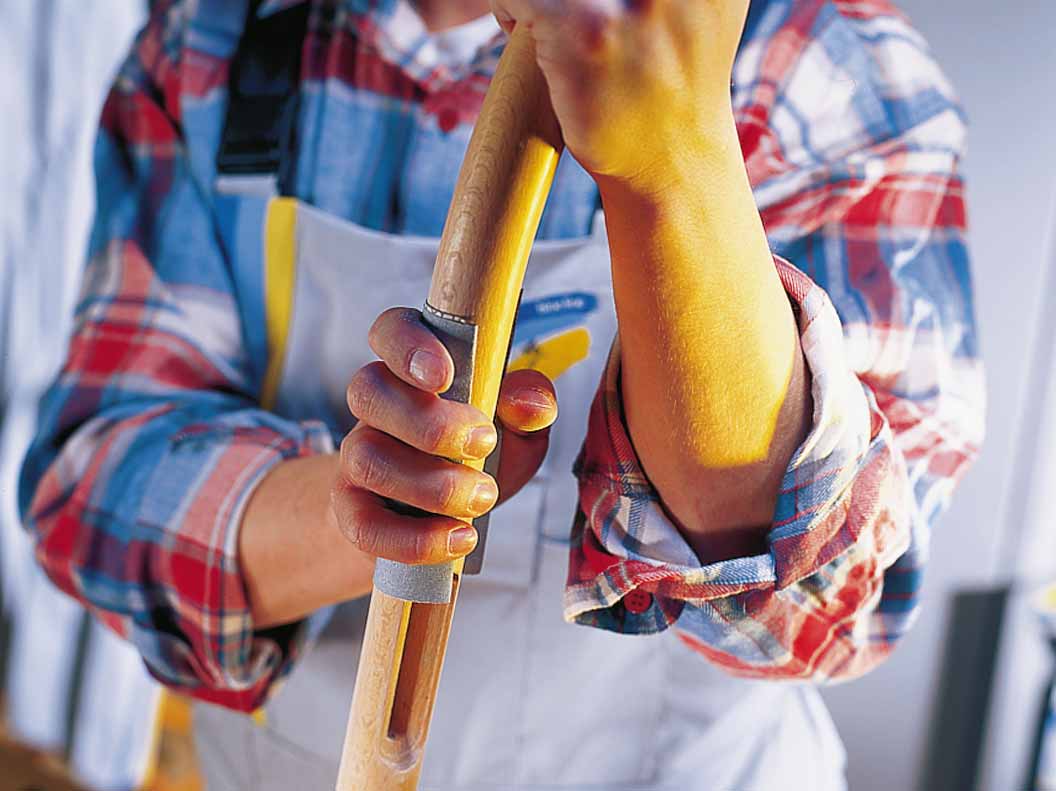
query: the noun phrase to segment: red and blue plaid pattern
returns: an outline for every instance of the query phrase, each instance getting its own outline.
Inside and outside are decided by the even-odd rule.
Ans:
[[[743,675],[826,679],[862,673],[887,653],[913,620],[930,527],[982,439],[982,389],[964,236],[964,206],[958,163],[964,129],[957,103],[919,36],[890,4],[878,1],[760,0],[753,2],[734,77],[733,96],[746,163],[786,288],[798,309],[802,342],[813,378],[815,426],[786,474],[766,555],[701,565],[666,516],[635,458],[620,417],[617,347],[597,397],[580,463],[581,507],[575,522],[565,615],[578,621],[629,632],[654,632],[674,624],[683,638],[713,662]],[[97,148],[98,212],[69,358],[43,403],[40,432],[25,465],[20,503],[48,575],[139,648],[156,677],[191,694],[242,709],[257,707],[295,659],[303,629],[254,630],[237,564],[237,528],[245,502],[261,477],[280,460],[334,449],[334,426],[267,412],[258,406],[266,355],[259,271],[244,271],[232,251],[260,231],[212,191],[229,68],[244,21],[245,4],[231,0],[170,0],[158,4],[105,105]],[[406,0],[312,0],[302,73],[295,194],[326,211],[370,227],[406,234],[438,235],[473,121],[501,46],[501,37],[486,42],[468,64],[443,59]],[[597,190],[584,172],[566,156],[540,229],[545,238],[586,235],[597,204]],[[268,0],[259,13],[274,13],[304,0]]]

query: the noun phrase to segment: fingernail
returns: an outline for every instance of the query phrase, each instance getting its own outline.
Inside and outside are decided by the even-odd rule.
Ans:
[[[497,494],[495,486],[489,482],[480,481],[476,486],[470,499],[470,504],[469,506],[473,514],[482,514],[492,507],[497,498]]]
[[[437,355],[423,349],[418,349],[412,355],[409,362],[409,369],[413,378],[424,386],[431,388],[438,388],[443,384],[445,373],[443,362]]]
[[[527,408],[534,410],[549,410],[553,408],[554,404],[554,399],[548,394],[537,390],[527,389],[519,392],[514,399],[517,403]]]
[[[482,458],[488,455],[494,448],[497,441],[497,436],[493,426],[480,426],[471,430],[466,439],[463,449],[465,456],[472,458]]]
[[[469,553],[475,546],[477,542],[476,530],[470,526],[466,526],[455,529],[449,533],[448,542],[448,551],[451,556],[461,556]]]

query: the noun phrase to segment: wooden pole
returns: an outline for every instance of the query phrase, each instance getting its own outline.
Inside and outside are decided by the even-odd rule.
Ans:
[[[536,64],[533,42],[527,30],[514,30],[490,86],[466,154],[443,231],[428,298],[429,311],[476,330],[468,402],[490,415],[494,415],[525,268],[562,146],[545,81]],[[445,605],[409,602],[374,588],[371,601],[336,791],[412,791],[416,789],[462,572],[461,562],[455,564],[450,599]]]

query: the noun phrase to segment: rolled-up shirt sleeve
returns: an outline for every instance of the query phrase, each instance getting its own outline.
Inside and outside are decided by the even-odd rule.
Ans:
[[[262,361],[249,359],[231,275],[208,202],[209,190],[194,177],[180,132],[177,70],[161,41],[164,32],[158,16],[140,37],[105,106],[96,151],[97,215],[68,357],[41,405],[38,434],[23,467],[19,502],[40,563],[53,581],[138,648],[153,676],[182,692],[246,711],[258,707],[295,658],[303,630],[297,626],[256,631],[239,568],[237,542],[240,519],[250,493],[267,471],[284,459],[333,450],[333,440],[323,424],[286,421],[258,407]]]
[[[702,564],[671,520],[637,460],[622,417],[619,382],[619,347],[614,346],[603,384],[592,407],[588,437],[576,466],[583,507],[576,520],[573,562],[565,600],[566,618],[619,631],[648,634],[676,624],[684,639],[714,661],[740,673],[766,676],[843,674],[845,661],[863,662],[853,636],[870,627],[858,622],[881,603],[884,571],[906,554],[911,541],[909,491],[904,459],[893,453],[891,429],[872,396],[848,367],[839,320],[825,292],[784,261],[777,259],[778,272],[796,309],[803,352],[812,378],[814,417],[812,431],[794,455],[783,479],[768,540],[770,553]],[[864,643],[874,655],[890,640],[875,644],[867,637]],[[808,671],[821,649],[824,660]]]
[[[575,469],[580,484],[580,506],[574,522],[565,615],[568,620],[626,633],[658,632],[673,626],[681,638],[714,663],[738,675],[823,681],[859,676],[880,662],[910,627],[917,610],[931,527],[978,450],[983,434],[984,388],[977,348],[965,233],[963,185],[957,168],[964,131],[960,112],[943,83],[924,80],[936,70],[929,60],[916,76],[930,103],[899,104],[901,128],[885,138],[842,150],[838,158],[770,174],[757,189],[778,272],[796,314],[814,397],[813,427],[786,469],[769,532],[767,554],[703,563],[683,539],[640,466],[622,418],[617,341],[591,411],[587,436]],[[914,73],[904,68],[890,77]]]

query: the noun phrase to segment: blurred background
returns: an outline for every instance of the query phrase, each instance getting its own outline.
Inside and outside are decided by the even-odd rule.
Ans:
[[[1053,693],[1056,627],[1043,628],[1043,611],[1056,612],[1056,598],[1042,592],[1056,577],[1056,101],[1056,5],[1049,0],[958,0],[902,0],[901,5],[928,39],[961,96],[970,120],[969,150],[964,166],[968,187],[976,299],[989,387],[988,433],[983,452],[935,533],[921,620],[890,661],[864,679],[824,691],[848,750],[851,790],[1006,791],[1056,789],[1056,697]],[[159,694],[133,652],[88,619],[76,606],[53,589],[34,565],[15,511],[17,469],[33,425],[37,399],[61,359],[93,206],[90,145],[105,89],[147,11],[147,0],[0,0],[0,278],[0,659],[4,712],[0,735],[0,788],[61,788],[56,777],[67,767],[85,789],[194,789],[194,780],[181,776],[180,740],[156,736],[156,723],[182,728],[179,707],[159,713]]]

